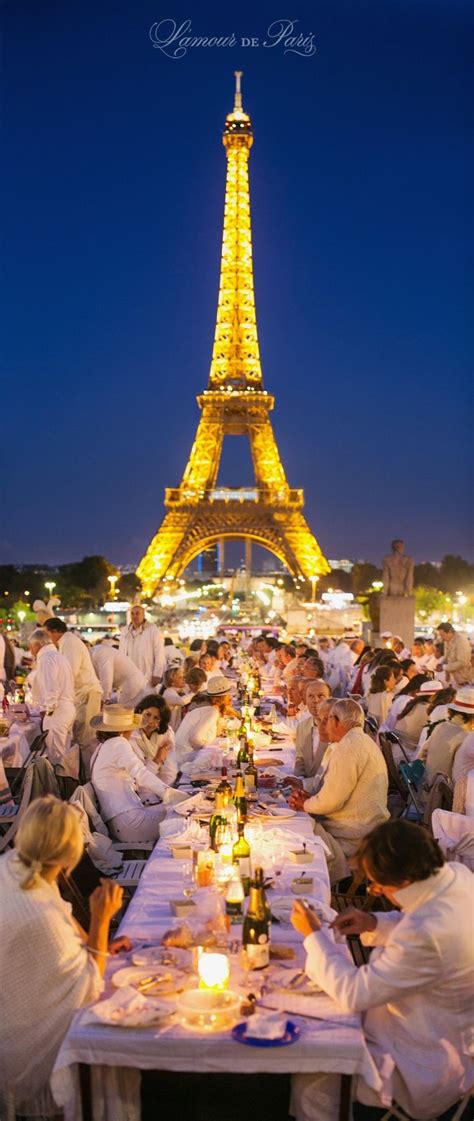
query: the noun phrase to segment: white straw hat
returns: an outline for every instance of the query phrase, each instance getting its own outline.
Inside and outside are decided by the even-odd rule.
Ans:
[[[474,716],[474,686],[466,686],[457,690],[454,700],[448,704],[448,709],[464,713]]]
[[[440,691],[444,688],[443,684],[437,680],[430,680],[423,683],[418,691],[417,696],[433,694]]]
[[[210,697],[215,697],[220,696],[230,692],[230,682],[223,676],[216,675],[209,680],[206,686],[206,691]]]
[[[115,732],[118,734],[123,731],[130,731],[141,725],[142,719],[141,715],[135,714],[132,709],[128,709],[117,704],[110,704],[105,706],[101,714],[92,718],[90,722],[91,726],[97,731],[110,732]]]

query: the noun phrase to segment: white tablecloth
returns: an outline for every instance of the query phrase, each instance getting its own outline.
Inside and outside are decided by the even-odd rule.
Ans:
[[[95,1121],[139,1121],[140,1102],[138,1069],[198,1072],[290,1073],[323,1071],[362,1075],[370,1085],[378,1088],[380,1081],[360,1027],[292,1016],[301,1028],[301,1037],[296,1044],[285,1048],[253,1049],[234,1042],[229,1032],[206,1036],[196,1034],[178,1026],[169,1026],[160,1032],[157,1028],[122,1028],[82,1023],[84,1013],[78,1013],[58,1055],[52,1081],[56,1099],[65,1107],[67,1121],[79,1121],[81,1114],[78,1087],[77,1062],[94,1065],[92,1084]],[[168,900],[181,894],[182,880],[181,861],[173,860],[165,841],[160,841],[152,854],[119,930],[134,940],[149,939],[157,941],[172,922]],[[324,850],[316,845],[314,862],[305,866],[305,871],[314,877],[314,895],[328,903],[331,896]],[[301,938],[288,924],[272,927],[272,941],[295,944],[301,964],[304,959]],[[312,822],[302,812],[289,822],[278,821],[278,829],[312,838]],[[277,892],[282,894],[290,878],[301,873],[302,867],[290,864],[285,867]]]
[[[26,721],[13,721],[8,732],[7,736],[0,738],[0,753],[6,767],[21,767],[27,758],[32,744],[41,731],[41,722],[39,718]]]

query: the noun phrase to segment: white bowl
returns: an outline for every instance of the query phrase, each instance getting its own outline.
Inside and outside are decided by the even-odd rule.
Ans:
[[[234,1026],[241,1018],[240,1012],[241,996],[231,990],[218,991],[195,989],[184,991],[179,997],[178,1011],[182,1022],[189,1029],[205,1033],[219,1032],[227,1030]]]

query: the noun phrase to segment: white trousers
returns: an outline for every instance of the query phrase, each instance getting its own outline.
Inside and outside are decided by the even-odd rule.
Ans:
[[[80,699],[76,695],[76,717],[73,730],[74,740],[82,747],[97,747],[97,742],[94,730],[90,725],[90,722],[93,717],[100,714],[103,695],[102,690],[99,689],[91,691]]]
[[[341,1084],[341,1075],[332,1073],[320,1073],[316,1074],[297,1074],[292,1076],[291,1085],[290,1114],[298,1121],[338,1121]]]
[[[156,805],[129,810],[115,816],[108,821],[108,827],[112,836],[117,840],[126,842],[143,841],[155,841],[159,838],[160,830],[160,824],[166,817],[166,809],[161,805]]]
[[[64,756],[72,741],[72,728],[75,716],[75,707],[73,703],[63,698],[59,702],[52,714],[44,717],[43,727],[47,734],[47,756],[51,764],[61,763]]]

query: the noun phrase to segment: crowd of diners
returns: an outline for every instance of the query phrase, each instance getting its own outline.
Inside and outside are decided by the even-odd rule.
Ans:
[[[234,684],[241,651],[260,672],[263,692],[271,700],[277,726],[295,745],[293,774],[287,776],[289,807],[308,815],[325,848],[332,890],[346,890],[355,877],[365,881],[371,896],[385,898],[385,910],[365,911],[350,905],[334,919],[333,930],[341,936],[358,936],[371,951],[367,964],[356,967],[305,902],[295,901],[292,923],[304,940],[307,974],[347,1012],[361,1013],[366,1042],[383,1077],[383,1089],[376,1094],[360,1078],[354,1087],[353,1120],[381,1118],[392,1097],[414,1121],[448,1120],[474,1083],[474,1005],[473,872],[465,863],[447,860],[428,827],[391,815],[388,806],[389,775],[377,736],[388,730],[396,735],[394,755],[424,764],[424,795],[441,772],[461,792],[474,771],[474,669],[470,640],[447,622],[431,638],[418,636],[409,649],[398,635],[383,634],[376,648],[360,639],[279,639],[268,633],[254,637],[196,639],[186,647],[172,642],[137,604],[119,638],[106,638],[92,647],[55,615],[45,618],[28,638],[33,664],[27,686],[46,733],[46,758],[55,776],[67,776],[73,786],[91,782],[99,813],[112,839],[128,843],[160,840],[160,826],[183,796],[175,787],[181,769],[217,741],[238,713]],[[73,802],[48,794],[34,798],[22,817],[13,845],[0,858],[0,978],[4,1006],[0,1026],[0,1118],[59,1116],[48,1085],[57,1052],[75,1012],[100,997],[107,956],[131,949],[127,939],[111,938],[110,925],[123,906],[123,890],[107,876],[99,877],[89,900],[90,929],[82,929],[62,895],[63,887],[85,861],[83,825]],[[338,1115],[339,1074],[294,1075],[289,1113],[299,1121],[335,1121]],[[0,670],[8,702],[10,675]],[[8,667],[11,653],[5,640],[4,667]]]

